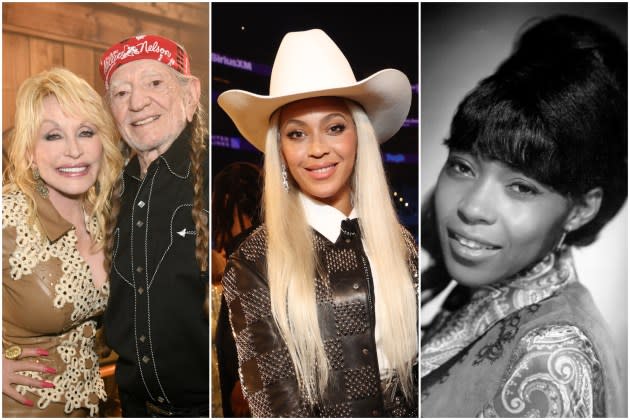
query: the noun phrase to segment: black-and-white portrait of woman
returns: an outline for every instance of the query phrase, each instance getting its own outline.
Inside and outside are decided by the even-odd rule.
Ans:
[[[627,417],[628,272],[627,223],[627,91],[627,3],[529,3],[453,4],[423,3],[421,9],[421,186],[423,207],[421,221],[422,268],[421,413],[425,417]]]

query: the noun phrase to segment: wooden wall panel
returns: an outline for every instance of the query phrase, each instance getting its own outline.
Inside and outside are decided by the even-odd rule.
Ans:
[[[18,34],[5,34],[3,37],[3,75],[2,79],[3,87],[3,112],[2,129],[4,131],[13,126],[13,118],[15,111],[15,102],[18,86],[30,75],[29,44],[29,38]]]
[[[45,37],[66,38],[68,42],[79,41],[100,45],[103,49],[125,38],[142,32],[142,25],[145,21],[146,15],[133,10],[125,10],[115,7],[109,7],[105,4],[83,4],[77,3],[57,5],[53,3],[37,3],[29,4],[27,8],[23,3],[7,3],[5,15],[8,23],[17,27],[35,29],[39,31],[41,36]],[[160,18],[161,26],[166,37],[175,25],[167,22]]]
[[[141,22],[135,16],[120,14],[115,14],[104,11],[99,11],[95,23],[96,35],[100,42],[104,43],[104,50],[110,46],[124,39],[137,34],[140,33]],[[163,31],[167,32],[170,30],[170,26],[165,26]]]
[[[13,125],[15,94],[21,82],[31,75],[54,66],[65,66],[87,80],[101,94],[105,90],[98,71],[98,62],[103,52],[111,45],[125,38],[142,33],[154,33],[169,37],[184,45],[191,56],[191,70],[201,81],[205,109],[208,109],[209,69],[209,3],[3,3],[3,131]]]
[[[5,22],[18,27],[29,28],[37,30],[41,33],[42,37],[46,37],[46,34],[61,36],[70,39],[95,40],[95,33],[94,16],[90,14],[90,8],[77,4],[69,5],[54,3],[35,3],[31,4],[19,3],[4,3],[3,7],[5,10]]]
[[[29,52],[30,68],[31,74],[36,74],[47,69],[64,65],[63,44],[55,41],[49,41],[44,39],[34,38],[29,38]]]
[[[132,10],[145,12],[156,17],[161,17],[168,20],[178,21],[185,25],[199,26],[202,27],[207,24],[208,13],[205,5],[198,3],[161,3],[153,2],[151,3],[116,3],[115,6]]]
[[[102,95],[106,94],[105,93],[105,86],[103,80],[101,79],[98,67],[101,56],[104,51],[96,50],[92,50],[92,58],[94,63],[95,69],[95,77],[94,82],[92,85],[96,90],[96,91]]]
[[[95,85],[96,79],[101,77],[98,73],[98,59],[95,59],[93,49],[86,47],[75,46],[67,44],[63,46],[63,65],[67,68],[86,80],[93,86]]]

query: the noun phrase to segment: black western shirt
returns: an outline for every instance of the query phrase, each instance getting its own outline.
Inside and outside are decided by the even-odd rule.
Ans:
[[[189,156],[190,142],[188,130],[184,131],[167,151],[150,164],[145,178],[140,178],[140,167],[137,157],[133,157],[123,172],[124,187],[118,224],[114,234],[113,265],[111,271],[111,293],[104,320],[107,343],[119,354],[116,370],[116,379],[120,389],[150,401],[182,407],[209,403],[209,325],[203,310],[207,279],[202,276],[195,255],[195,225],[192,218],[193,193],[192,172]],[[208,200],[206,195],[204,211],[208,212]],[[208,191],[208,180],[206,175],[204,191]]]

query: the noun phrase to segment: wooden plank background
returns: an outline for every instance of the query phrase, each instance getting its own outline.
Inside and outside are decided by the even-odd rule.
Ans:
[[[3,75],[2,79],[3,103],[2,128],[3,132],[13,126],[16,93],[21,83],[30,76],[55,66],[63,66],[83,77],[100,93],[104,93],[104,86],[98,71],[98,63],[101,55],[107,48],[123,39],[140,34],[157,34],[173,39],[185,47],[191,58],[191,72],[201,80],[202,90],[202,102],[208,111],[209,53],[209,3],[3,3],[2,8]]]

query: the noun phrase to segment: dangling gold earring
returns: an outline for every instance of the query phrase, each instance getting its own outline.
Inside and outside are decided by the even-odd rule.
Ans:
[[[40,175],[39,170],[35,167],[33,167],[32,170],[33,177],[36,182],[35,189],[36,191],[42,198],[47,199],[48,197],[48,189],[46,185]]]

